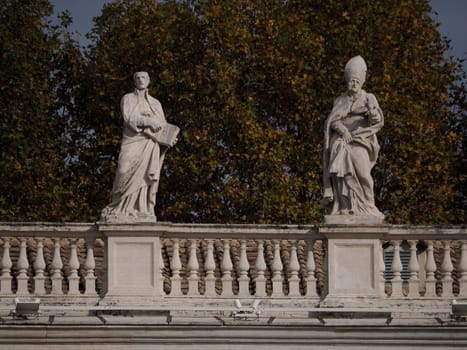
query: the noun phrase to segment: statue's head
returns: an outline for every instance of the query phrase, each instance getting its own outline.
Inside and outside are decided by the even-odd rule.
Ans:
[[[149,74],[147,72],[141,71],[139,72],[135,72],[133,76],[134,84],[136,88],[140,90],[145,89],[147,88],[150,82]]]
[[[355,56],[348,61],[345,67],[345,78],[348,86],[348,90],[353,93],[358,93],[361,89],[364,83],[366,75],[367,70],[367,66],[364,60],[361,56]]]

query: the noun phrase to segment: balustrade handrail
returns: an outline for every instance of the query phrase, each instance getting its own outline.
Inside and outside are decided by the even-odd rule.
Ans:
[[[427,240],[467,240],[467,225],[391,225],[382,237],[385,240],[401,239],[406,240],[410,239]]]
[[[113,235],[117,234],[122,236],[137,231],[139,235],[158,236],[162,238],[181,238],[226,239],[267,239],[271,240],[292,239],[300,240],[317,239],[322,239],[323,237],[318,230],[318,226],[314,225],[282,225],[260,224],[182,224],[166,222],[160,222],[156,224],[135,226],[131,224],[108,224],[98,223],[98,230],[104,234],[111,231]]]
[[[62,223],[40,222],[33,222],[29,223],[21,222],[5,222],[0,224],[0,237],[33,237],[56,238],[90,238],[92,237],[99,238],[103,237],[99,230],[97,225],[93,223]]]
[[[82,237],[89,236],[104,237],[106,232],[117,230],[122,235],[133,232],[137,229],[139,233],[164,238],[218,238],[243,239],[255,238],[268,239],[324,239],[326,231],[326,225],[297,225],[275,224],[185,224],[166,222],[160,222],[153,224],[136,225],[132,224],[111,224],[99,222],[95,223],[65,223],[43,222],[5,222],[0,224],[0,237],[63,237],[78,236]],[[399,239],[436,239],[463,240],[467,239],[467,225],[388,225],[360,225],[356,231],[370,238],[373,233],[384,240]],[[333,226],[333,231],[338,233],[339,227]],[[348,227],[342,224],[342,229],[345,233]]]

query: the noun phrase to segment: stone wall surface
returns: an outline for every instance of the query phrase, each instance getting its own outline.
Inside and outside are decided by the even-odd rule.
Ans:
[[[467,347],[467,339],[464,328],[458,327],[395,327],[387,328],[379,326],[333,326],[327,327],[305,326],[238,326],[234,327],[192,326],[163,327],[155,325],[143,325],[130,327],[126,325],[112,326],[64,326],[58,327],[18,327],[0,328],[0,349],[26,350],[39,349],[100,349],[191,349],[301,349],[339,349],[407,349],[461,349]]]

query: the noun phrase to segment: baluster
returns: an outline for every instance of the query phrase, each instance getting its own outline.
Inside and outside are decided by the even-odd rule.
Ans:
[[[164,274],[165,266],[164,261],[162,253],[164,241],[159,238],[159,243],[158,247],[159,253],[159,271],[158,275],[159,287],[159,295],[161,296],[165,296],[164,285],[164,277],[163,272]]]
[[[222,279],[221,277],[222,283],[222,296],[233,296],[232,279],[231,272],[233,269],[233,265],[231,260],[230,251],[230,244],[229,240],[224,240],[224,247],[223,258],[221,263]]]
[[[213,240],[209,239],[207,242],[207,250],[206,254],[204,267],[206,271],[205,284],[205,296],[217,296],[215,286],[216,279],[214,273],[216,267],[214,257],[214,247]]]
[[[59,295],[63,294],[62,285],[63,277],[61,269],[63,268],[63,265],[60,253],[60,239],[56,237],[54,245],[54,252],[53,259],[51,265],[51,275],[52,287],[51,294],[55,295]]]
[[[11,272],[12,263],[10,255],[10,238],[4,238],[3,253],[1,262],[1,266],[2,274],[0,278],[0,291],[2,295],[12,295],[12,287],[11,283],[12,279]]]
[[[460,261],[458,265],[458,270],[460,275],[459,278],[459,297],[467,297],[467,241],[462,241],[461,244],[461,254]]]
[[[436,297],[436,280],[435,275],[436,269],[436,265],[434,257],[433,241],[429,240],[427,242],[425,271],[426,271],[426,280],[425,282],[426,286],[425,297]]]
[[[249,288],[249,282],[250,280],[248,276],[248,272],[250,267],[247,257],[247,240],[241,240],[240,252],[239,273],[239,279],[238,277],[239,285],[239,291],[238,295],[242,297],[246,297],[250,295]]]
[[[94,247],[95,237],[87,237],[86,240],[86,258],[84,266],[86,272],[85,279],[85,295],[97,295],[96,286],[96,281],[95,270],[96,264],[94,254]]]
[[[280,240],[274,240],[274,256],[271,268],[273,273],[272,282],[272,296],[274,297],[283,296],[283,289],[282,282],[283,284],[282,275],[283,265],[281,260],[280,251]]]
[[[199,294],[198,281],[199,283],[199,265],[197,257],[197,240],[193,238],[190,242],[190,250],[189,259],[187,264],[187,268],[189,272],[189,277],[187,278],[188,282],[188,294],[186,295],[193,296],[198,296]]]
[[[391,267],[393,273],[393,277],[391,281],[392,285],[392,292],[391,297],[403,297],[402,286],[403,282],[401,276],[402,269],[403,269],[400,257],[400,247],[401,241],[392,241],[393,249],[394,247],[393,254],[393,259]]]
[[[440,268],[442,275],[442,296],[446,298],[453,298],[453,290],[452,285],[453,281],[452,277],[453,265],[451,260],[450,247],[450,241],[444,241],[443,252],[444,250],[443,257],[443,261]]]
[[[170,296],[182,296],[180,271],[182,267],[179,250],[179,240],[174,238],[173,243],[173,253],[170,265],[172,271],[171,284],[171,289]]]
[[[256,273],[255,284],[255,296],[262,297],[266,296],[266,284],[265,271],[267,267],[265,262],[264,255],[264,240],[258,240],[257,247],[257,256],[255,264]]]
[[[77,248],[77,243],[78,239],[70,239],[70,250],[69,267],[69,271],[68,280],[69,284],[68,295],[79,295],[79,280],[78,271],[80,264],[78,259]]]
[[[315,262],[313,248],[315,240],[309,240],[307,246],[308,246],[307,259],[306,267],[307,271],[306,286],[306,297],[313,298],[318,297],[317,288],[317,280],[315,276],[316,265]]]
[[[417,298],[420,296],[419,289],[419,283],[420,285],[419,276],[419,265],[417,257],[417,241],[413,240],[408,241],[410,248],[410,258],[408,266],[408,270],[410,274],[410,277],[408,282],[409,290],[408,296],[411,298]]]
[[[43,251],[43,238],[37,238],[37,248],[36,257],[33,266],[35,275],[34,278],[34,293],[37,295],[41,295],[45,294],[45,281],[46,277],[45,277],[44,273],[46,266]]]
[[[386,296],[386,292],[385,288],[386,282],[384,277],[386,266],[385,267],[384,256],[384,251],[383,247],[382,242],[380,242],[379,257],[378,261],[379,267],[380,278],[379,279],[380,286],[379,290],[379,294],[382,298]]]
[[[288,296],[292,297],[295,296],[300,296],[299,281],[298,273],[300,269],[300,265],[298,260],[297,251],[296,241],[292,239],[291,244],[291,248],[290,259],[288,269],[289,292]]]
[[[18,272],[16,279],[17,279],[17,295],[25,295],[29,294],[28,289],[28,281],[29,277],[28,277],[27,273],[29,266],[27,255],[27,243],[26,238],[20,238],[20,248],[19,257],[17,262],[17,266]]]

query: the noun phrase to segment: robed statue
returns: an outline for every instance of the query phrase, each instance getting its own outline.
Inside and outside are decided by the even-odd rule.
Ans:
[[[167,122],[160,102],[148,94],[148,86],[151,81],[147,72],[136,72],[133,77],[135,87],[134,91],[123,96],[120,105],[123,118],[123,136],[118,161],[118,165],[112,191],[112,202],[102,210],[102,219],[109,222],[146,221],[151,222],[156,220],[154,210],[162,165],[167,150],[176,143],[179,128]]]
[[[336,99],[332,110],[325,123],[324,138],[324,166],[323,170],[324,190],[324,202],[329,205],[329,215],[339,215],[372,216],[385,218],[375,205],[373,179],[370,173],[377,159],[380,148],[377,138],[378,131],[383,127],[384,121],[383,114],[375,96],[363,90],[362,87],[366,77],[367,67],[364,59],[359,55],[349,60],[345,67],[345,78],[347,85],[347,91]]]

